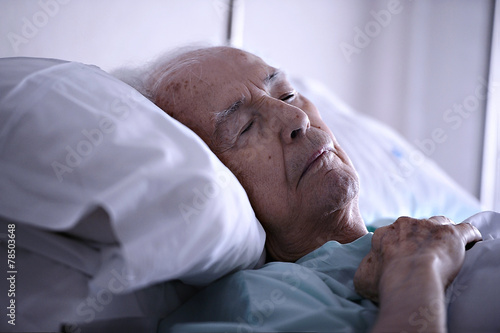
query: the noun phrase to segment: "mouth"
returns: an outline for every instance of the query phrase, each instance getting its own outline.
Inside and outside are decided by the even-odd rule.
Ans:
[[[320,149],[314,152],[309,158],[306,163],[298,182],[297,186],[305,175],[312,170],[314,166],[320,162],[326,154],[333,152],[333,148],[329,146],[325,146]]]

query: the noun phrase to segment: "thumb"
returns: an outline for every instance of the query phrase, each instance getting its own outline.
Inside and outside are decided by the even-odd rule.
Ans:
[[[464,245],[467,249],[471,248],[475,243],[482,240],[482,236],[480,232],[476,227],[469,223],[461,223],[456,225],[455,224],[456,230],[460,235]]]

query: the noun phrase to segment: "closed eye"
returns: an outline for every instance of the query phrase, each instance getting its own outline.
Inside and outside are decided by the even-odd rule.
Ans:
[[[279,99],[285,102],[290,102],[294,100],[297,95],[297,93],[294,89],[293,91],[287,93],[281,96]]]
[[[241,136],[244,133],[248,131],[252,128],[254,121],[251,121],[251,122],[246,125],[246,126],[240,134]]]

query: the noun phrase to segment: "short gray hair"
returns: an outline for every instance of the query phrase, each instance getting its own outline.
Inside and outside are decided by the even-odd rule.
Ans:
[[[179,70],[193,64],[198,63],[199,51],[209,48],[209,46],[189,45],[166,52],[155,59],[142,66],[134,67],[125,67],[119,68],[111,72],[111,75],[130,85],[151,101],[156,104],[163,92],[162,88],[168,84],[169,80],[173,80]]]

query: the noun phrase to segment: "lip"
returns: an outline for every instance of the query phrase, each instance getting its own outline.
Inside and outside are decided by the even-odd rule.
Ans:
[[[301,180],[304,176],[312,167],[325,153],[329,152],[333,152],[333,149],[329,146],[325,146],[320,149],[316,150],[309,158],[305,164],[305,166],[301,175],[299,179],[298,184],[299,184]]]

